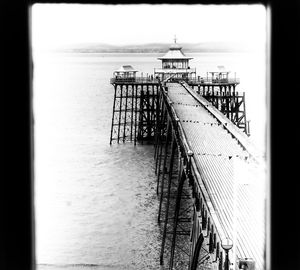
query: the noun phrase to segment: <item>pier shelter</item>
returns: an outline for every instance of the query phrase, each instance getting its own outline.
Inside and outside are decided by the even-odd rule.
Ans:
[[[229,72],[208,72],[211,74],[212,82],[221,82],[228,83],[228,78]]]
[[[211,78],[211,82],[214,83],[235,83],[237,82],[233,79],[229,79],[229,75],[230,71],[226,71],[224,67],[225,66],[218,66],[219,71],[211,71],[207,73],[207,76]],[[208,76],[209,73],[211,75],[209,76]]]
[[[137,70],[136,70],[130,65],[123,65],[117,70],[115,70],[113,74],[116,81],[123,82],[134,82],[136,78],[136,76]]]
[[[154,69],[154,74],[156,78],[158,77],[162,81],[168,79],[172,81],[184,80],[186,81],[190,79],[196,78],[196,68],[190,68],[189,64],[189,60],[194,59],[186,56],[182,51],[182,47],[177,44],[175,38],[175,43],[171,45],[168,52],[164,56],[157,58],[162,61],[162,67]]]

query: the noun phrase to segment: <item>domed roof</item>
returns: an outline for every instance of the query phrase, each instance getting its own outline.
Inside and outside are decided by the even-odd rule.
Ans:
[[[169,49],[172,50],[180,50],[183,48],[181,47],[175,42],[175,43],[171,45]]]
[[[163,56],[158,58],[159,60],[168,59],[189,59],[187,60],[193,59],[193,58],[185,56],[185,54],[181,51],[182,47],[177,44],[175,39],[175,43],[174,43],[169,47],[169,51]]]

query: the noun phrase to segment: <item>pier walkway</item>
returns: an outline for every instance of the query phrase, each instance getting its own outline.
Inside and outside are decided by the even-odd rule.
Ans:
[[[239,107],[245,100],[239,98],[232,85],[226,88],[216,83],[209,90],[205,83],[195,86],[180,80],[171,82],[148,79],[144,80],[127,81],[111,80],[114,87],[114,98],[110,144],[129,141],[154,143],[155,172],[157,176],[157,193],[159,201],[158,222],[162,232],[162,242],[160,254],[160,264],[166,269],[187,269],[191,270],[206,269],[228,270],[232,269],[265,270],[265,216],[266,200],[265,195],[266,175],[264,159],[252,144],[241,119],[246,120],[244,112]],[[222,240],[230,238],[233,244],[229,252],[229,260]],[[208,90],[214,92],[216,88],[225,95],[206,95]],[[219,104],[223,102],[227,104],[224,111]],[[230,105],[230,98],[234,105]]]
[[[255,262],[255,269],[264,269],[265,221],[265,179],[262,159],[251,145],[247,136],[235,126],[221,113],[185,83],[166,83],[167,95],[185,134],[187,142],[194,155],[194,159],[200,175],[199,185],[205,187],[212,207],[209,211],[214,212],[218,222],[215,221],[217,230],[220,234],[220,238],[229,237],[234,241],[233,253],[239,258],[252,258]]]

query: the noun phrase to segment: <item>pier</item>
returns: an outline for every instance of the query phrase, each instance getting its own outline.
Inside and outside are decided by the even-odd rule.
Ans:
[[[110,143],[131,141],[135,143],[152,142],[155,148],[154,154],[155,170],[157,181],[157,194],[159,201],[158,222],[162,230],[162,240],[160,254],[160,264],[165,265],[166,269],[220,269],[264,269],[265,253],[264,178],[263,158],[256,150],[249,140],[249,126],[246,120],[245,95],[237,93],[236,89],[239,79],[230,79],[227,72],[212,72],[210,77],[197,77],[194,69],[187,69],[189,59],[172,53],[173,60],[162,56],[163,68],[155,72],[154,76],[143,78],[136,77],[134,73],[112,78],[111,83],[114,87],[114,99]],[[181,51],[176,43],[169,51]],[[171,73],[170,63],[175,65]],[[182,60],[187,64],[178,64]],[[181,72],[174,72],[179,68]]]

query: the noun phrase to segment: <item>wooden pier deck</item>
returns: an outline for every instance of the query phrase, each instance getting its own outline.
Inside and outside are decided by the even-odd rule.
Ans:
[[[255,262],[255,269],[264,269],[265,235],[265,174],[262,159],[251,144],[247,136],[236,127],[221,113],[186,84],[174,83],[166,83],[167,95],[183,128],[189,147],[193,151],[196,164],[201,177],[196,181],[202,181],[199,185],[204,186],[211,202],[213,209],[208,209],[216,214],[220,226],[216,225],[216,230],[220,233],[220,237],[229,237],[234,241],[233,254],[239,258],[252,258]]]

